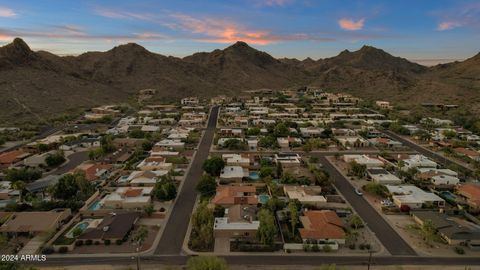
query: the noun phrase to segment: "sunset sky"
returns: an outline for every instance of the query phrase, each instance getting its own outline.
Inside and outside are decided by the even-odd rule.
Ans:
[[[255,48],[266,51],[276,57],[294,57],[302,59],[308,57],[316,59],[334,56],[344,49],[355,50],[366,44],[381,48],[393,54],[426,64],[462,59],[473,56],[480,51],[480,1],[428,0],[377,1],[371,0],[356,1],[302,0],[265,0],[149,1],[144,0],[132,1],[113,0],[95,1],[34,0],[0,0],[0,45],[8,43],[15,37],[21,37],[35,50],[47,50],[57,54],[76,54],[93,50],[107,50],[114,46],[130,42],[138,43],[152,51],[166,55],[183,56],[200,51],[210,51],[217,48],[223,48],[239,40],[245,41]]]

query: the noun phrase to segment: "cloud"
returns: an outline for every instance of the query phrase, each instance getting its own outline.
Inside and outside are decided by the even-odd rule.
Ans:
[[[138,20],[153,23],[176,32],[174,39],[186,39],[203,42],[220,43],[232,43],[240,40],[249,43],[257,45],[265,45],[278,42],[300,40],[331,41],[334,39],[320,36],[306,34],[302,33],[286,34],[275,34],[270,30],[253,28],[242,25],[230,19],[205,16],[199,16],[195,17],[188,14],[176,12],[168,12],[164,11],[157,14],[153,14],[145,12],[137,12],[107,9],[98,7],[93,10],[98,15],[113,19]],[[269,0],[273,4],[281,4],[291,0]]]
[[[433,12],[433,15],[439,18],[439,22],[437,26],[436,30],[441,31],[445,31],[450,30],[456,28],[465,27],[477,29],[480,29],[480,2],[471,2],[473,3],[468,3],[447,9]]]
[[[0,28],[0,42],[10,42],[15,37],[42,39],[47,39],[50,41],[75,42],[80,41],[92,41],[114,43],[122,43],[144,41],[167,40],[170,38],[159,33],[151,32],[147,32],[131,33],[119,35],[92,35],[82,29],[81,27],[72,25],[55,25],[42,29],[4,29]]]
[[[343,18],[339,20],[338,23],[341,28],[345,30],[354,31],[363,29],[365,21],[365,19],[363,18],[356,21],[350,19],[344,18]]]
[[[449,30],[455,28],[463,26],[461,22],[450,21],[446,21],[438,24],[437,29],[438,31],[442,31]]]
[[[17,14],[11,9],[7,7],[0,6],[0,17],[15,17]]]
[[[256,4],[259,6],[267,6],[271,7],[278,6],[285,6],[289,4],[293,3],[293,0],[256,0]]]

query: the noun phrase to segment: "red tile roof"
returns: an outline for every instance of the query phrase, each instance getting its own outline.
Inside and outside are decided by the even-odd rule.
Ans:
[[[478,184],[464,184],[457,187],[457,191],[462,195],[468,198],[469,201],[479,206],[480,206],[480,185]]]
[[[341,239],[345,238],[345,233],[343,229],[344,225],[341,219],[337,216],[335,212],[328,210],[323,210],[321,211],[308,211],[304,213],[304,216],[300,217],[300,219],[304,227],[304,228],[299,229],[302,239]]]
[[[15,151],[11,151],[0,154],[0,164],[11,164],[19,160],[19,159],[27,154],[29,154],[28,153],[21,150],[13,150]]]
[[[256,187],[252,186],[220,186],[217,188],[217,192],[215,196],[212,200],[212,203],[219,205],[247,204],[254,205],[258,204],[258,200],[255,195]]]

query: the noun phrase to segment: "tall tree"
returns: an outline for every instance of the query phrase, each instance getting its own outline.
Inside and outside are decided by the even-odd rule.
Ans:
[[[272,245],[277,232],[277,230],[272,212],[267,209],[261,209],[258,214],[258,220],[260,221],[260,225],[257,231],[257,236],[261,243],[265,245]]]
[[[288,205],[288,209],[290,214],[290,221],[292,229],[292,235],[295,236],[296,226],[298,222],[299,219],[299,215],[297,205],[295,201],[291,200]]]

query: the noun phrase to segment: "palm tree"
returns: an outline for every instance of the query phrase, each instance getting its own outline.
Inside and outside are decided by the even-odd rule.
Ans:
[[[139,253],[143,243],[148,235],[148,229],[143,225],[141,226],[140,226],[134,235],[132,240],[135,242],[136,242],[137,248],[136,247],[137,255],[137,270],[140,269],[139,258]]]
[[[26,185],[27,184],[23,181],[19,180],[17,181],[16,181],[11,184],[11,188],[12,188],[19,191],[19,199],[21,203],[23,201],[22,194],[25,189]]]

